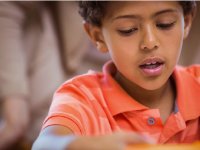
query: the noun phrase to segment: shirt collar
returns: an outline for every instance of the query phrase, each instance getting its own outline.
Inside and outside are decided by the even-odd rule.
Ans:
[[[147,107],[139,103],[126,93],[126,91],[122,88],[120,86],[114,79],[115,78],[111,77],[115,75],[117,70],[116,69],[115,65],[111,62],[109,61],[104,65],[103,70],[104,76],[103,80],[103,85],[104,87],[102,88],[104,92],[107,104],[107,105],[113,116],[118,114],[120,113],[137,110],[141,110],[148,109]]]

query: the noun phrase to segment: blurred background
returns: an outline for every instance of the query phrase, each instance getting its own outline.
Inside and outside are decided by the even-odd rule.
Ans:
[[[194,20],[193,23],[189,36],[187,38],[184,42],[182,53],[179,62],[179,64],[186,66],[193,64],[200,64],[200,1],[196,1],[197,5],[197,12]]]
[[[78,13],[78,9],[77,2],[63,1],[47,1],[43,2],[39,1],[24,1],[12,2],[9,1],[5,2],[0,2],[0,150],[5,149],[26,150],[31,149],[32,143],[38,135],[44,119],[47,114],[52,98],[53,94],[60,84],[66,80],[76,75],[84,73],[91,69],[101,71],[101,67],[109,58],[108,54],[102,54],[92,45],[82,28],[82,20]],[[186,66],[196,63],[200,64],[200,10],[198,10],[190,35],[185,41],[182,54],[178,64]],[[200,9],[200,2],[197,3]]]

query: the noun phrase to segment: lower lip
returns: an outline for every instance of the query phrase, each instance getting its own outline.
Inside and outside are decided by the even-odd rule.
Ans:
[[[155,68],[149,69],[144,68],[140,68],[145,75],[148,76],[157,76],[161,75],[164,65],[164,64],[161,65]]]

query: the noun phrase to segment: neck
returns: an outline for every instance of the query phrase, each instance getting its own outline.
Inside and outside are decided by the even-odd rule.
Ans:
[[[132,97],[137,101],[142,104],[148,107],[153,109],[154,108],[160,108],[165,104],[169,104],[173,105],[174,97],[173,87],[173,83],[169,80],[160,88],[155,90],[147,90],[140,87],[132,83],[131,83],[126,79],[121,77],[121,74],[120,76],[118,72],[116,75],[116,80],[128,94]]]

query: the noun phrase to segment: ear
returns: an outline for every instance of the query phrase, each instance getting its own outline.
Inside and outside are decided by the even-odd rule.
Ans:
[[[86,32],[89,36],[92,41],[99,51],[104,52],[104,53],[108,51],[108,49],[104,40],[104,36],[103,35],[100,27],[93,25],[89,23],[84,22],[84,24],[83,22],[84,28]]]
[[[196,9],[194,9],[193,12],[190,13],[184,16],[184,39],[187,38],[188,35],[190,31],[192,24],[194,18],[196,13]]]

